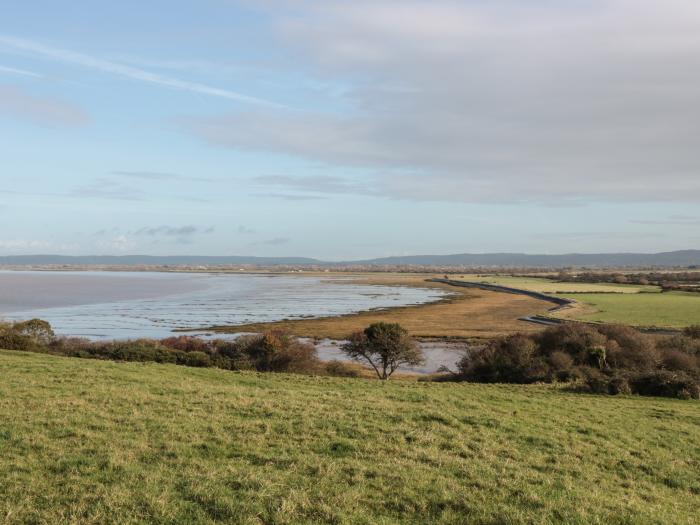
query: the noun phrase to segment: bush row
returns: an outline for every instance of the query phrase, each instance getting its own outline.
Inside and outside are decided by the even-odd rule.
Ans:
[[[167,363],[195,367],[215,367],[230,370],[247,370],[332,375],[348,377],[360,375],[356,368],[340,362],[324,363],[318,359],[315,347],[288,334],[276,331],[258,335],[241,336],[233,340],[214,339],[209,340],[183,335],[160,340],[144,339],[113,341],[93,341],[82,338],[56,337],[47,321],[35,319],[18,323],[0,323],[0,348],[48,353],[56,355],[124,361]]]
[[[480,382],[525,383],[562,381],[581,385],[589,391],[597,393],[655,395],[685,398],[700,398],[700,327],[691,327],[681,335],[660,338],[646,335],[626,326],[565,324],[547,329],[537,334],[517,334],[497,339],[486,345],[470,352],[460,361],[458,378]]]

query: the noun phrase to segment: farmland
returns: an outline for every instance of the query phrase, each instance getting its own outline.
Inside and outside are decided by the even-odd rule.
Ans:
[[[544,293],[552,294],[579,293],[607,293],[634,294],[642,292],[649,292],[653,293],[661,291],[655,286],[628,285],[624,284],[599,283],[558,282],[555,280],[542,277],[529,277],[506,275],[468,275],[458,276],[456,280],[461,280],[494,284]]]
[[[583,307],[561,311],[558,315],[579,320],[626,324],[645,327],[659,327],[682,328],[700,322],[700,294],[688,292],[668,292],[655,294],[585,294],[573,296],[576,300],[582,303]]]
[[[589,321],[626,324],[641,327],[682,328],[700,322],[700,294],[689,292],[661,292],[660,287],[651,285],[568,282],[558,282],[553,279],[504,275],[465,275],[458,278],[467,281],[488,283],[544,293],[572,299],[578,303],[575,307],[557,312],[554,316],[562,318]]]
[[[366,380],[232,372],[151,364],[117,363],[0,351],[0,511],[4,523],[324,523],[618,523],[692,523],[697,513],[700,446],[700,411],[696,402],[654,398],[593,396],[569,393],[556,386],[445,384],[399,381],[387,384]]]

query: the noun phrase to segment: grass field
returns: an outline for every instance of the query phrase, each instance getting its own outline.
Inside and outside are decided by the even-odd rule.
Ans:
[[[164,365],[104,362],[0,351],[0,522],[8,524],[43,523],[89,524],[172,523],[338,523],[387,524],[391,523],[510,524],[530,523],[603,524],[696,524],[700,500],[700,403],[667,399],[593,396],[569,393],[552,386],[513,386],[393,382],[231,372]]]
[[[495,284],[544,293],[606,293],[635,294],[641,292],[659,292],[660,288],[656,286],[626,285],[607,283],[593,283],[559,282],[544,278],[525,277],[502,275],[487,275],[467,274],[456,278],[462,280]]]
[[[540,326],[517,320],[522,317],[546,312],[552,307],[551,303],[528,297],[510,294],[460,288],[438,283],[425,282],[432,275],[402,274],[371,274],[367,275],[355,275],[349,282],[357,282],[368,284],[431,287],[443,289],[453,294],[449,299],[435,303],[332,317],[217,327],[216,331],[233,333],[240,332],[259,332],[272,329],[282,329],[299,336],[338,339],[346,338],[352,332],[363,329],[375,321],[398,322],[416,337],[488,338],[516,331],[526,331],[541,330]]]
[[[700,324],[700,294],[684,292],[665,292],[667,293],[630,295],[612,294],[584,294],[575,296],[576,300],[584,304],[584,308],[576,308],[569,310],[562,310],[559,315],[587,321],[595,321],[627,324],[635,326],[651,326],[681,328],[694,324]]]
[[[700,294],[677,292],[660,293],[660,288],[655,286],[623,285],[604,283],[559,283],[548,279],[509,276],[491,276],[465,275],[459,279],[501,285],[571,298],[581,304],[575,308],[562,310],[555,315],[559,317],[579,320],[626,324],[642,327],[682,328],[700,322]]]

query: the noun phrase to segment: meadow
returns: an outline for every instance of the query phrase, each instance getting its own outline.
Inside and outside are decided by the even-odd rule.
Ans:
[[[691,292],[666,292],[655,294],[582,294],[571,297],[582,303],[584,307],[558,312],[558,316],[588,321],[625,324],[642,327],[660,327],[681,328],[691,325],[700,323],[700,294]]]
[[[662,292],[659,286],[649,285],[573,282],[558,282],[554,279],[503,275],[462,275],[457,280],[489,283],[569,298],[579,303],[575,307],[561,310],[554,317],[588,321],[625,324],[638,327],[681,328],[694,324],[700,323],[700,294],[688,292]]]
[[[556,386],[487,385],[401,381],[392,382],[188,368],[165,365],[87,360],[0,350],[0,520],[9,524],[40,523],[120,524],[139,523],[364,523],[444,523],[695,524],[700,506],[700,407],[697,401],[574,394]]]
[[[507,275],[493,275],[465,274],[467,275],[456,276],[456,280],[461,280],[494,284],[543,293],[554,294],[559,293],[563,294],[568,293],[601,293],[634,294],[642,292],[654,293],[661,291],[658,286],[649,286],[603,283],[558,282],[555,280],[542,277],[530,277]],[[455,280],[455,275],[449,277]]]

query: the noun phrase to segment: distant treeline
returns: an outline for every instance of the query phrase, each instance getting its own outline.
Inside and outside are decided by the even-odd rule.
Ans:
[[[696,271],[688,271],[686,272],[656,272],[628,273],[612,272],[608,273],[594,272],[571,273],[565,272],[560,272],[556,277],[557,280],[563,282],[603,283],[623,284],[646,285],[654,285],[659,286],[666,291],[676,290],[695,291],[700,291],[700,272]]]

